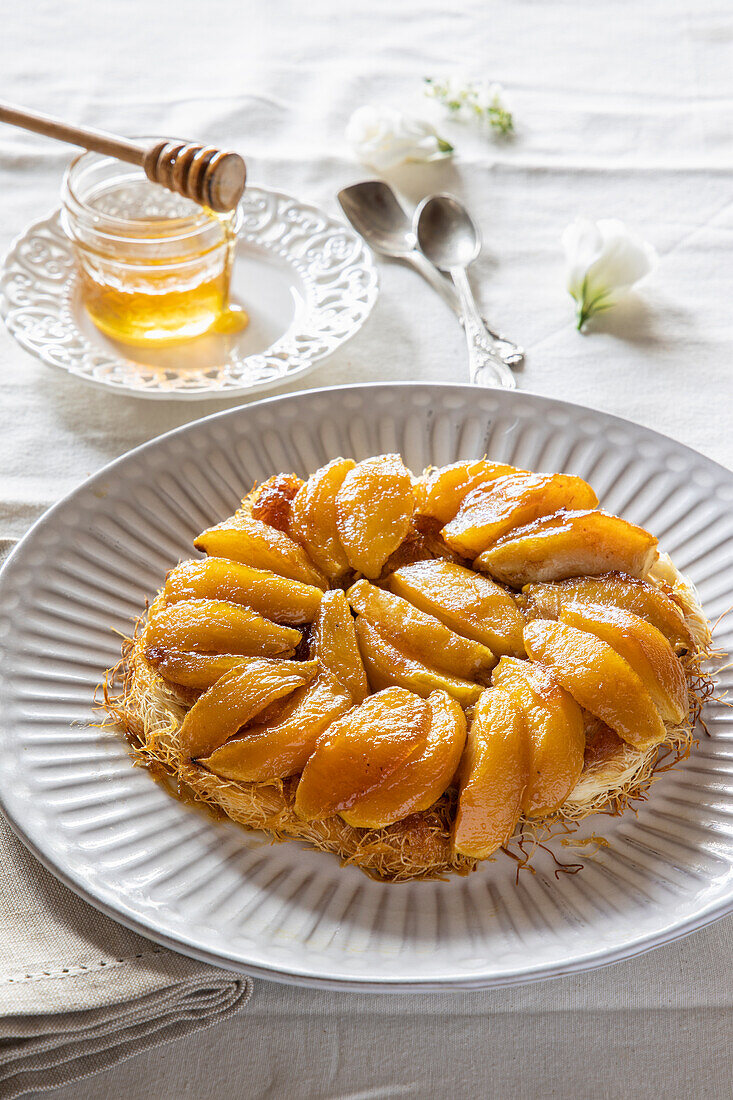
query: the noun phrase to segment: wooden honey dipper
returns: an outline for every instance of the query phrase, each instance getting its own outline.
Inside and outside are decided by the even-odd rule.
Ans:
[[[149,180],[222,214],[235,208],[244,191],[246,176],[245,162],[237,153],[219,151],[215,147],[177,141],[160,140],[147,147],[100,130],[72,126],[50,116],[25,110],[0,101],[0,120],[22,128],[142,167]]]

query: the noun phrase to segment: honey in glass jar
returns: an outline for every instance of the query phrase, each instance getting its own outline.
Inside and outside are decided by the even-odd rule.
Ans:
[[[95,325],[108,336],[131,345],[155,347],[175,343],[213,331],[234,332],[244,329],[248,320],[245,311],[230,304],[229,291],[239,213],[217,214],[148,180],[142,169],[96,153],[84,153],[73,161],[65,176],[62,200],[62,219],[65,230],[75,247],[82,300]]]

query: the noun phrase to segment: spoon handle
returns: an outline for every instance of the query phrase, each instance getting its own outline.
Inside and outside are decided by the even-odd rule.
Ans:
[[[463,313],[463,320],[468,350],[470,383],[481,385],[494,385],[511,389],[516,388],[516,381],[512,372],[493,349],[484,324],[479,312],[470,286],[465,268],[453,267],[450,272],[460,300]]]
[[[426,280],[442,297],[464,324],[461,301],[455,289],[423,253],[416,249],[412,252],[404,254],[401,258],[421,274]],[[524,357],[524,349],[502,335],[494,332],[488,325],[484,317],[480,319],[492,344],[495,354],[509,366],[521,363]]]

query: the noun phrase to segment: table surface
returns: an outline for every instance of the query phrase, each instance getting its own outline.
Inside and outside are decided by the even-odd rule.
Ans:
[[[371,173],[353,162],[342,136],[350,111],[367,101],[423,110],[421,78],[459,71],[503,82],[516,118],[516,138],[504,143],[451,119],[441,127],[458,151],[455,161],[397,169],[388,176],[409,201],[441,189],[461,194],[481,225],[486,247],[471,276],[486,314],[528,349],[520,387],[617,413],[666,433],[731,467],[731,349],[733,314],[731,110],[733,106],[733,8],[719,0],[610,0],[603,4],[522,0],[422,0],[254,4],[251,0],[129,0],[123,5],[30,0],[4,11],[0,58],[5,98],[122,133],[184,134],[239,148],[247,158],[251,181],[291,192],[336,212],[335,191]],[[415,1096],[614,1097],[622,1095],[711,1098],[731,1095],[732,919],[668,947],[597,972],[516,989],[452,995],[386,996],[315,992],[259,982],[245,1015],[181,1044],[164,1047],[54,1094],[61,1099],[229,1096],[322,1098]],[[104,463],[162,432],[233,402],[147,403],[98,391],[32,360],[2,331],[0,335],[0,535],[20,535],[42,511]],[[381,299],[361,333],[305,380],[308,386],[397,379],[464,380],[466,371],[461,331],[443,302],[409,269],[383,263]],[[564,285],[560,234],[576,215],[621,218],[656,245],[660,267],[640,294],[577,335]],[[0,126],[0,247],[55,204],[68,148]]]

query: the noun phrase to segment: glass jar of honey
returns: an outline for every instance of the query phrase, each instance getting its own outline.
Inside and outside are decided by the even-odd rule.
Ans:
[[[246,327],[247,313],[229,303],[229,288],[239,213],[217,214],[148,180],[142,169],[96,153],[84,153],[74,160],[65,175],[62,196],[62,220],[65,231],[75,247],[82,299],[91,319],[104,334],[128,344],[153,347],[182,341],[213,331],[234,332]]]

